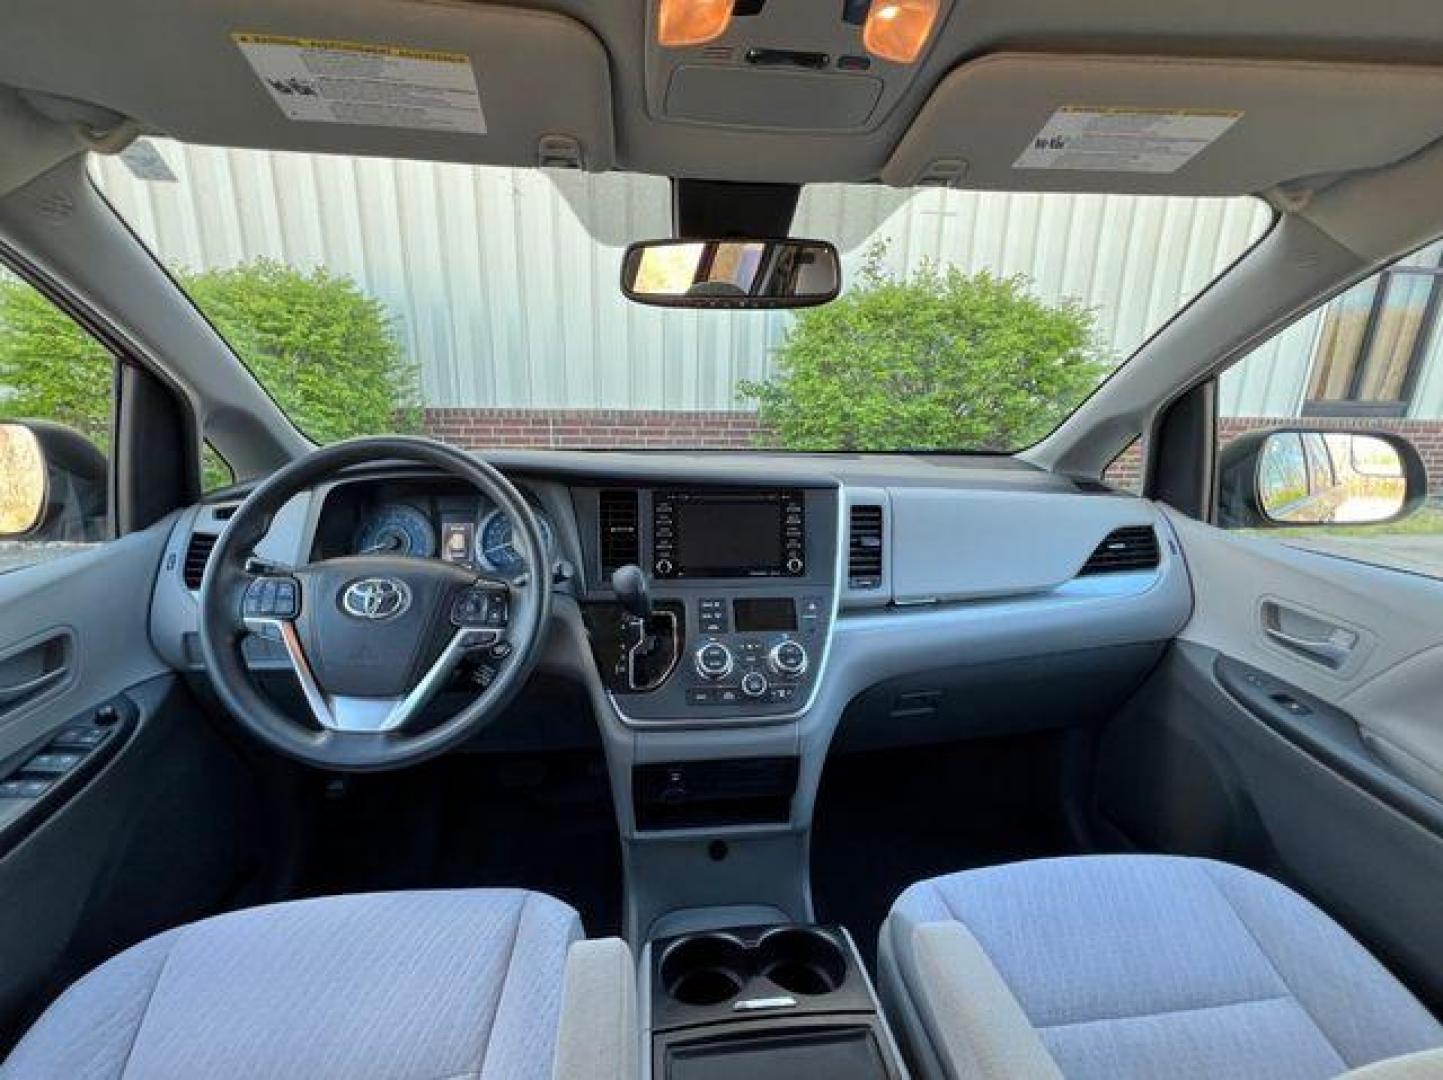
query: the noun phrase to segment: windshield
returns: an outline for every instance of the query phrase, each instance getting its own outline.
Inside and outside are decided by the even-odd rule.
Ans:
[[[118,158],[94,158],[93,178],[302,431],[318,441],[393,431],[422,432],[467,447],[721,448],[873,451],[1018,449],[1052,431],[1123,359],[1263,234],[1271,213],[1260,200],[980,193],[933,189],[904,192],[872,185],[816,185],[803,190],[792,234],[835,242],[843,251],[843,295],[827,306],[796,312],[701,311],[640,307],[619,292],[622,244],[669,234],[670,188],[665,179],[211,148],[145,140]]]

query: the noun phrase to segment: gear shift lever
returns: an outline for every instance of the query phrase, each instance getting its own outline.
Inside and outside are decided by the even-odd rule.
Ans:
[[[674,669],[680,646],[678,614],[675,610],[655,611],[645,575],[638,565],[627,564],[612,572],[611,583],[618,603],[624,613],[624,633],[631,641],[625,651],[626,677],[630,689],[635,692],[648,692],[660,685]]]
[[[648,585],[644,574],[640,567],[634,564],[627,564],[616,569],[611,576],[611,584],[619,603],[628,614],[645,623],[653,614],[653,607]]]

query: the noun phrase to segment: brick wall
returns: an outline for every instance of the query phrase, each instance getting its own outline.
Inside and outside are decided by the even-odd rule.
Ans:
[[[1308,417],[1304,419],[1280,417],[1225,417],[1220,419],[1220,439],[1223,445],[1239,435],[1259,428],[1297,426],[1328,430],[1365,431],[1385,431],[1404,435],[1418,449],[1427,469],[1429,491],[1433,496],[1443,495],[1443,420],[1360,417]],[[1106,471],[1105,480],[1126,490],[1137,491],[1140,487],[1141,456],[1139,444],[1133,443]]]
[[[505,447],[584,448],[611,449],[633,447],[658,448],[743,449],[756,446],[764,430],[753,413],[736,411],[560,410],[500,409],[426,409],[425,422],[427,432],[443,441],[470,448]]]

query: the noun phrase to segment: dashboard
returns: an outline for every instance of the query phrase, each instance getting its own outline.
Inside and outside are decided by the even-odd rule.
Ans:
[[[600,732],[620,823],[627,836],[713,836],[734,829],[805,835],[829,746],[908,745],[933,739],[1089,722],[1122,702],[1191,615],[1193,599],[1187,570],[1167,515],[1146,500],[1074,482],[1003,458],[516,451],[487,453],[539,513],[550,549],[554,621],[536,681],[508,714],[526,725],[503,738],[546,747],[579,724]],[[255,554],[283,566],[377,550],[458,561],[488,575],[521,573],[504,517],[469,487],[427,470],[380,462],[294,498],[278,512]],[[159,654],[179,671],[203,672],[197,634],[197,592],[211,547],[237,504],[233,494],[191,507],[172,523],[151,606],[151,637]],[[282,645],[253,635],[243,646],[253,670],[289,673]],[[613,572],[629,565],[649,596],[645,619],[613,585]],[[585,694],[590,716],[554,696],[557,681]]]
[[[533,504],[549,545],[559,622],[549,670],[583,683],[598,715],[623,742],[644,732],[696,732],[684,750],[734,741],[751,753],[768,744],[787,754],[800,733],[828,731],[858,696],[896,679],[919,678],[924,696],[933,690],[929,673],[1164,641],[1185,621],[1192,602],[1187,576],[1164,516],[1145,500],[1085,487],[1006,459],[944,459],[509,451],[487,455]],[[256,553],[284,565],[377,551],[459,562],[483,573],[513,577],[523,571],[505,514],[464,484],[420,468],[378,464],[296,498],[282,510]],[[196,592],[210,542],[223,528],[231,506],[220,500],[191,508],[176,523],[152,605],[153,639],[176,667],[196,669]],[[637,566],[651,596],[648,617],[641,621],[619,601],[611,576],[622,566]],[[272,642],[247,642],[254,663],[283,665]],[[892,704],[883,704],[878,723],[891,724]],[[1119,566],[1137,544],[1141,563]]]

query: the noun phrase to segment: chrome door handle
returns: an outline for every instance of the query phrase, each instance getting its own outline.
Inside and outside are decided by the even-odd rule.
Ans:
[[[1335,669],[1341,667],[1351,654],[1356,643],[1356,636],[1347,631],[1342,632],[1354,639],[1345,644],[1335,640],[1333,636],[1323,639],[1304,638],[1271,626],[1264,626],[1264,632],[1268,637],[1289,650],[1301,654]]]
[[[36,695],[52,684],[60,680],[67,674],[69,669],[65,667],[58,667],[29,680],[16,684],[0,687],[0,706],[5,706]]]

